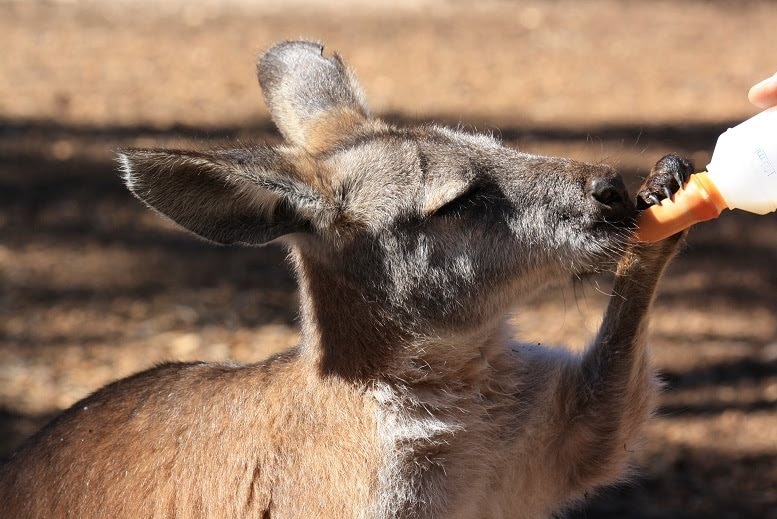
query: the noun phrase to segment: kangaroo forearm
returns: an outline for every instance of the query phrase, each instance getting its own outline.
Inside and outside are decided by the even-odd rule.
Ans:
[[[629,445],[650,413],[656,387],[648,360],[646,344],[649,311],[658,281],[674,249],[673,242],[646,247],[636,246],[626,253],[619,263],[611,301],[596,339],[580,361],[571,377],[574,382],[568,388],[561,388],[564,426],[558,453],[560,466],[571,467],[568,472],[570,488],[586,489],[610,479],[621,471],[628,458]]]
[[[621,422],[629,401],[642,399],[642,393],[651,391],[652,385],[646,382],[652,375],[649,368],[646,347],[649,312],[657,285],[664,268],[674,252],[675,243],[669,242],[648,246],[635,246],[626,253],[618,265],[612,296],[596,339],[582,358],[574,396],[573,415],[593,415],[592,419],[615,424]]]
[[[622,258],[618,266],[612,297],[595,341],[582,360],[582,374],[581,381],[592,396],[609,387],[622,388],[633,378],[634,372],[644,361],[649,311],[654,297],[657,284],[664,269],[674,251],[675,243],[663,243],[649,246],[635,246]]]

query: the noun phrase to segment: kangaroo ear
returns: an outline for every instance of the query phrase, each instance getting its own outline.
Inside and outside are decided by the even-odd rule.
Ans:
[[[321,195],[301,180],[291,162],[278,150],[266,146],[249,150],[216,151],[207,153],[170,150],[125,150],[118,157],[124,180],[130,191],[147,205],[194,233],[208,240],[223,244],[240,243],[255,245],[266,243],[286,234],[312,231],[318,219],[322,216],[324,204]]]
[[[289,142],[312,152],[323,151],[364,123],[369,117],[362,90],[354,76],[348,69],[338,55],[328,58],[323,55],[323,44],[306,41],[291,41],[277,44],[260,56],[257,65],[258,78],[269,110],[280,131]]]

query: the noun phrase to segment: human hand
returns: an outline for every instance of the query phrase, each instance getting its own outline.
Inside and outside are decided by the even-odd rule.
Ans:
[[[767,108],[777,106],[777,73],[775,75],[758,83],[751,88],[748,94],[749,101],[760,108]]]

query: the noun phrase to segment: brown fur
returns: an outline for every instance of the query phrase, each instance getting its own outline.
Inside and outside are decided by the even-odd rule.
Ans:
[[[578,501],[584,494],[625,476],[629,456],[652,409],[655,387],[646,349],[646,329],[655,287],[680,236],[652,246],[630,244],[636,210],[612,168],[517,152],[488,137],[431,126],[395,128],[369,116],[356,80],[338,57],[325,58],[320,44],[285,41],[264,54],[257,67],[270,111],[289,145],[204,152],[129,150],[119,156],[126,184],[144,203],[209,241],[256,245],[278,240],[288,245],[300,281],[302,337],[301,346],[257,364],[167,364],[113,383],[74,405],[22,446],[0,470],[0,517],[87,517],[546,517]],[[618,262],[614,293],[595,341],[583,355],[509,341],[503,324],[511,306],[563,277],[607,269]],[[691,167],[669,158],[659,163],[640,194],[642,201],[676,188]]]

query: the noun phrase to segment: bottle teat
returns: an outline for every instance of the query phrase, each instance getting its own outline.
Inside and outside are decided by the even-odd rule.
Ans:
[[[728,206],[717,188],[710,180],[707,172],[701,172],[691,176],[684,186],[670,199],[663,200],[660,205],[654,205],[642,212],[637,222],[637,229],[634,240],[638,242],[646,242],[650,243],[659,241],[685,229],[696,223],[716,218]]]

